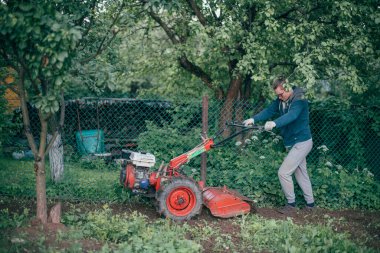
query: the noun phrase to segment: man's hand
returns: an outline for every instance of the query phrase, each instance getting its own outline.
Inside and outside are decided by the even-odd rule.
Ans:
[[[266,122],[264,127],[266,131],[270,131],[276,126],[275,122],[271,121],[268,121]]]
[[[243,121],[244,126],[254,125],[254,119],[252,118],[250,118]]]

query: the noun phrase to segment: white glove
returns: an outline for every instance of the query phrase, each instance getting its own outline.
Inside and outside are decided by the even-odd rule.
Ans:
[[[270,131],[276,126],[275,122],[271,121],[268,121],[266,122],[264,127],[266,131]]]
[[[250,118],[243,121],[244,126],[254,125],[254,119],[252,118]]]

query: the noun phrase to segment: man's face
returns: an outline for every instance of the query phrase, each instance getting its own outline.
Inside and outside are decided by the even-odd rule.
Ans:
[[[287,101],[291,95],[291,92],[289,91],[285,91],[285,90],[282,85],[280,85],[274,90],[276,94],[276,95],[279,99],[283,101]]]

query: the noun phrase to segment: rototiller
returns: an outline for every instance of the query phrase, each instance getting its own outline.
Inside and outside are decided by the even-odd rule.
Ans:
[[[255,129],[262,130],[261,126],[251,126],[247,127],[243,125],[234,123],[228,123],[225,127],[238,127],[240,130],[219,142],[214,144],[214,141],[226,128],[220,131],[212,138],[203,138],[202,142],[191,150],[174,158],[167,164],[162,163],[158,170],[153,172],[148,170],[155,165],[155,156],[149,153],[137,152],[129,151],[129,158],[123,163],[120,175],[120,182],[125,188],[129,188],[136,193],[155,196],[157,203],[158,212],[166,217],[179,221],[188,220],[197,215],[201,212],[203,203],[210,210],[212,215],[219,217],[226,218],[246,214],[253,210],[253,201],[237,192],[226,187],[206,187],[205,182],[201,181],[197,182],[193,179],[181,174],[181,166],[188,162],[193,158],[213,148],[220,147],[233,138],[238,135],[249,130]]]

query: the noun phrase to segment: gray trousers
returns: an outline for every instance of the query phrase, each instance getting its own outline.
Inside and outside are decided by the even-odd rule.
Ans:
[[[312,139],[306,141],[295,144],[290,150],[288,154],[285,158],[278,172],[278,176],[284,193],[289,203],[295,202],[295,198],[294,187],[292,177],[294,173],[296,180],[303,192],[306,203],[313,203],[314,201],[311,183],[307,172],[306,157],[311,150],[313,145]]]

